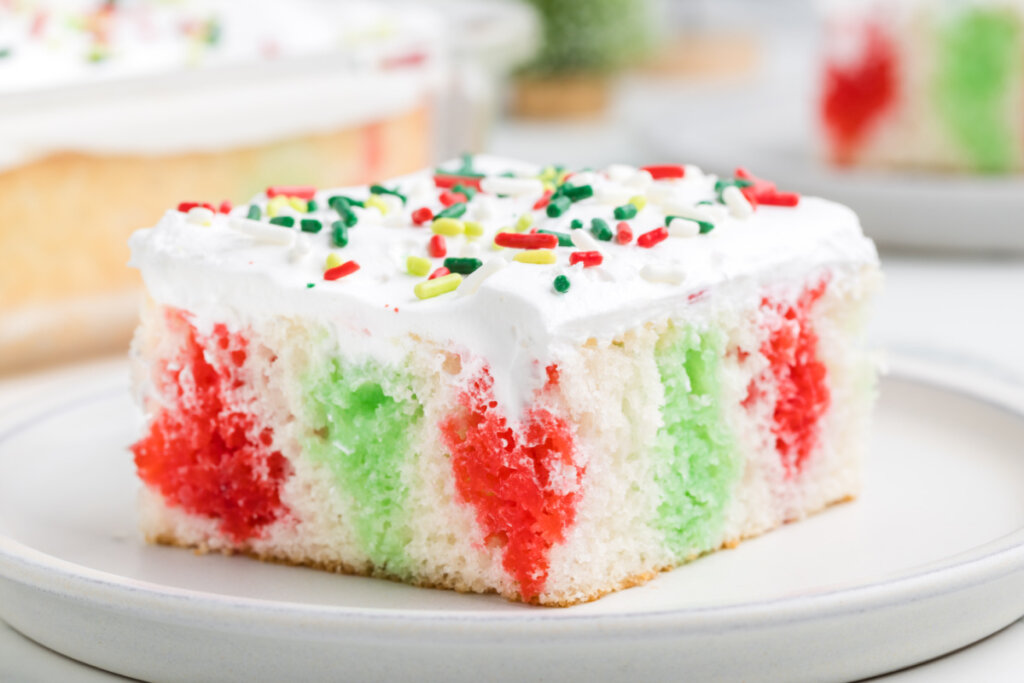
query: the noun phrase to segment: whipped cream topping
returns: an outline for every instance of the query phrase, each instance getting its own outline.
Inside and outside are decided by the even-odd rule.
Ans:
[[[408,199],[381,193],[365,207],[351,206],[359,221],[349,229],[347,246],[333,246],[331,224],[340,217],[328,204],[335,194],[366,201],[372,194],[367,186],[321,191],[315,197],[319,209],[311,213],[281,209],[296,220],[294,229],[266,222],[267,196],[253,199],[264,219],[259,223],[245,219],[250,205],[239,206],[226,215],[199,209],[168,212],[156,227],[138,231],[131,239],[132,265],[140,269],[150,294],[157,302],[190,310],[199,324],[257,325],[268,316],[312,317],[334,330],[345,352],[397,363],[407,351],[412,334],[486,359],[494,376],[496,396],[514,416],[543,382],[544,367],[569,349],[594,338],[605,344],[642,323],[682,317],[697,320],[704,291],[729,281],[729,296],[748,302],[764,284],[778,282],[800,287],[803,278],[822,269],[854,271],[878,261],[873,243],[863,236],[856,214],[845,207],[819,198],[801,198],[797,207],[744,205],[743,197],[716,187],[716,178],[686,166],[684,178],[654,180],[647,171],[625,166],[574,173],[568,180],[575,187],[590,185],[593,195],[571,203],[559,217],[534,208],[545,193],[540,166],[478,155],[471,168],[486,175],[459,220],[477,223],[481,236],[446,236],[448,257],[478,258],[483,265],[452,292],[420,300],[413,289],[427,278],[408,274],[407,257],[430,258],[431,221],[416,226],[411,214],[426,206],[434,215],[444,208],[431,170],[382,183]],[[516,227],[568,234],[576,246],[554,247],[555,264],[529,263],[514,260],[524,250],[492,246],[497,232],[516,232]],[[633,200],[643,206],[627,222],[634,236],[628,244],[597,239],[590,227],[597,218],[616,231],[615,209]],[[335,281],[324,280],[325,263],[332,252],[340,262],[356,261],[360,269]],[[570,254],[583,250],[602,252],[600,266],[570,265]],[[647,249],[638,245],[638,236],[667,225],[670,236]],[[318,219],[324,228],[314,235],[298,229],[302,218]],[[687,216],[715,226],[701,235],[695,222],[669,216]],[[558,275],[569,279],[570,290],[560,294],[553,285]],[[431,268],[442,266],[442,258],[431,258]]]

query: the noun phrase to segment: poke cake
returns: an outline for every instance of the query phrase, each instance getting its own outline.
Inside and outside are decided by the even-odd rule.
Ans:
[[[880,281],[877,254],[851,210],[826,200],[800,196],[742,169],[723,179],[684,164],[574,171],[485,156],[467,158],[369,186],[332,189],[275,186],[227,212],[212,211],[195,196],[131,238],[132,264],[141,271],[150,298],[133,344],[134,388],[147,425],[132,449],[141,483],[141,528],[151,542],[254,557],[546,605],[571,605],[650,580],[659,573],[856,496],[875,384],[874,362],[863,341],[868,307]]]
[[[946,2],[907,0],[895,2],[828,0],[826,7],[826,44],[819,118],[828,156],[842,164],[996,173],[1024,171],[1024,5],[1016,0],[957,0]]]
[[[0,3],[0,199],[5,211],[0,244],[10,263],[0,274],[0,373],[84,350],[125,344],[137,322],[139,283],[135,274],[123,267],[129,233],[182,197],[202,193],[216,209],[226,208],[225,199],[251,196],[273,182],[337,185],[367,181],[420,169],[432,159],[432,107],[445,66],[439,20],[425,8],[394,12],[386,4],[209,0],[156,1],[152,0],[25,0]]]

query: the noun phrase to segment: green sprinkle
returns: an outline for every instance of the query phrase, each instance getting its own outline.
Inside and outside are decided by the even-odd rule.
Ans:
[[[349,197],[340,195],[336,195],[329,198],[328,202],[328,206],[337,210],[334,205],[337,203],[343,203],[347,206],[357,206],[361,208],[365,207],[365,203],[361,200],[356,199]]]
[[[378,184],[370,185],[370,190],[372,194],[389,194],[398,197],[404,205],[407,200],[406,196],[400,193],[396,190],[390,189]]]
[[[724,203],[723,193],[727,187],[734,186],[742,189],[754,185],[753,181],[742,179],[718,179],[715,184],[715,189],[716,197],[719,203]]]
[[[472,199],[477,193],[477,191],[474,187],[461,184],[457,184],[452,188],[452,192],[464,194],[468,199]]]
[[[315,234],[320,232],[322,228],[321,220],[305,218],[300,221],[301,231]]]
[[[599,218],[594,218],[592,221],[590,230],[594,237],[603,241],[612,241],[613,233],[607,222]]]
[[[637,213],[637,208],[634,204],[628,203],[626,204],[615,208],[614,215],[617,220],[626,220],[634,218]]]
[[[270,219],[270,223],[272,224],[290,228],[294,227],[295,221],[294,217],[290,216],[278,216]]]
[[[328,205],[337,212],[347,227],[352,227],[358,223],[358,217],[352,210],[350,205],[355,201],[343,196],[334,196],[328,201]],[[364,202],[358,202],[357,206],[364,207]]]
[[[449,257],[444,260],[443,265],[453,273],[458,273],[466,276],[482,266],[482,260],[475,258],[467,258]]]
[[[442,210],[435,215],[435,220],[439,218],[451,218],[455,219],[460,217],[465,214],[467,207],[466,203],[462,202],[458,202]]]
[[[0,59],[6,58],[10,56],[12,52],[11,48],[0,48]]]
[[[306,286],[308,288],[313,288],[315,287],[315,283],[309,282],[311,283],[307,283]]]
[[[560,275],[555,278],[553,282],[553,286],[556,292],[561,293],[566,293],[570,288],[571,284],[569,279],[564,275]]]
[[[310,199],[307,203],[307,212],[313,212],[318,210],[319,206],[315,199]]]
[[[345,247],[348,243],[348,227],[344,222],[339,220],[332,223],[332,230],[331,235],[333,244],[338,247]]]
[[[588,185],[580,185],[582,186],[570,187],[564,191],[564,195],[569,198],[573,203],[593,196],[594,192],[592,186]]]
[[[702,200],[698,202],[695,204],[698,206],[712,206],[716,203],[715,202],[708,200]]]
[[[566,196],[552,197],[546,208],[546,212],[549,217],[556,217],[560,216],[571,207],[572,201]]]
[[[461,170],[453,171],[449,171],[437,168],[435,170],[435,175],[442,178],[446,177],[451,178],[451,177],[468,178],[481,178],[485,177],[485,174],[473,171]]]
[[[666,217],[666,226],[670,225],[673,220],[685,220],[697,223],[700,229],[700,234],[706,234],[712,231],[715,227],[713,223],[685,217],[681,216],[671,215]]]
[[[579,229],[583,229],[584,225],[581,219],[573,219],[570,224],[570,228],[574,230]]]
[[[262,213],[259,206],[255,204],[253,204],[248,207],[247,218],[253,220],[260,220]]]
[[[541,234],[547,234],[556,236],[558,239],[558,245],[564,247],[572,247],[573,243],[570,235],[569,234],[553,231],[540,229],[536,231]]]

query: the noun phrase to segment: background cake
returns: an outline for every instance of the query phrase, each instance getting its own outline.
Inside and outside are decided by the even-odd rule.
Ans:
[[[800,197],[741,170],[723,180],[677,165],[576,172],[497,159],[468,157],[457,163],[373,186],[318,192],[306,187],[275,187],[227,215],[186,203],[132,238],[133,264],[141,270],[151,299],[134,344],[135,387],[149,426],[133,449],[142,484],[142,529],[151,541],[222,551],[553,605],[589,600],[856,495],[875,372],[862,344],[866,306],[877,283],[877,258],[851,210],[824,200]]]

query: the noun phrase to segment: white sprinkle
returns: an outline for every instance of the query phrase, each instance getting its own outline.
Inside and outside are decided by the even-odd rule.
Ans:
[[[467,242],[462,245],[459,253],[460,257],[469,258],[476,258],[480,253],[480,247],[478,243],[474,242]]]
[[[187,221],[193,224],[207,226],[211,226],[214,216],[214,212],[204,207],[194,207],[187,213]]]
[[[685,279],[685,273],[681,267],[667,264],[646,264],[640,271],[641,277],[648,281],[653,282],[672,284],[681,284]]]
[[[731,215],[738,219],[744,220],[750,217],[753,213],[753,209],[749,202],[737,186],[732,185],[725,188],[722,194],[723,199]]]
[[[424,176],[418,178],[410,183],[406,192],[410,203],[418,205],[425,203],[436,197],[436,190],[435,185],[432,179]]]
[[[543,183],[538,178],[512,178],[497,176],[487,176],[481,180],[481,189],[485,192],[496,195],[504,195],[517,196],[531,194],[542,195],[544,191]]]
[[[671,221],[668,227],[669,235],[673,237],[686,238],[690,238],[695,237],[700,234],[700,227],[697,222],[683,218],[678,218],[675,220]]]
[[[601,182],[602,178],[596,173],[588,171],[583,171],[574,174],[569,181],[575,186],[586,185],[595,185]]]
[[[597,241],[585,229],[581,228],[570,231],[570,235],[573,243],[579,250],[588,251],[598,250],[599,246]]]
[[[485,280],[508,265],[508,261],[504,258],[500,256],[489,259],[481,266],[464,278],[462,283],[457,290],[457,296],[461,297],[475,293],[480,287]]]
[[[389,194],[377,195],[387,208],[387,211],[383,212],[386,215],[393,215],[402,212],[404,206],[401,199],[399,197]]]
[[[635,167],[629,165],[619,164],[613,164],[606,169],[606,173],[609,179],[618,183],[623,183],[636,174],[637,170]]]
[[[664,210],[667,215],[674,215],[695,220],[709,222],[715,222],[707,207],[678,202],[669,202],[664,205]]]
[[[631,197],[636,194],[635,190],[623,186],[615,183],[608,183],[598,186],[595,190],[595,201],[602,204],[611,205],[619,205],[627,203]]]
[[[706,176],[700,167],[690,164],[684,165],[684,179],[689,182],[700,181],[704,180]]]
[[[237,216],[230,218],[229,223],[230,227],[244,234],[259,243],[287,246],[291,246],[295,239],[296,232],[292,229]]]
[[[480,222],[492,220],[495,215],[495,198],[491,196],[479,193],[469,202],[469,211],[472,216],[472,219]]]
[[[628,187],[638,190],[644,190],[651,186],[654,181],[652,175],[648,171],[641,169],[623,183]]]
[[[311,252],[311,239],[309,235],[304,234],[292,233],[296,236],[294,242],[289,251],[288,258],[291,263],[298,263],[304,260]]]

